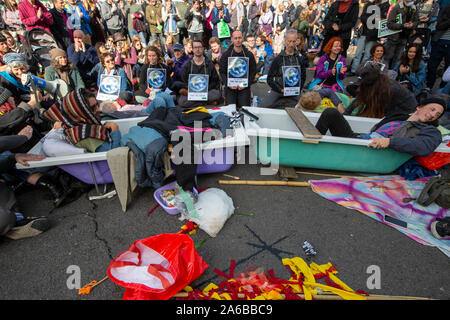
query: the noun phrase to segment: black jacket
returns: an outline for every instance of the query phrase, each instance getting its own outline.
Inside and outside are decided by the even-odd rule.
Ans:
[[[151,64],[147,63],[142,66],[142,68],[140,72],[140,77],[139,84],[140,90],[146,90],[148,86],[147,77],[147,70],[150,68],[166,69],[166,82],[162,89],[164,91],[168,86],[169,88],[171,84],[171,80],[170,71],[167,65],[163,64],[153,65],[149,65]]]
[[[368,2],[364,7],[361,15],[360,20],[362,24],[362,35],[366,36],[366,40],[371,41],[376,41],[378,38],[378,24],[376,24],[376,28],[368,27],[367,23],[371,24],[375,24],[374,13],[373,9],[368,11],[371,6],[377,6],[380,11],[380,19],[386,19],[389,8],[389,2],[383,2],[379,4],[371,3],[373,2]]]
[[[278,56],[274,59],[270,67],[267,78],[267,82],[271,89],[281,94],[281,91],[284,87],[282,69],[283,66],[292,66],[297,65],[301,67],[301,87],[302,89],[306,80],[306,69],[308,66],[308,62],[307,57],[300,52],[296,51],[293,55],[287,55],[283,49]]]
[[[243,50],[239,53],[234,52],[234,45],[232,45],[223,53],[219,63],[219,71],[222,82],[224,86],[227,86],[228,74],[228,57],[245,57],[249,58],[249,75],[248,82],[249,86],[254,83],[256,72],[256,62],[253,54],[247,48],[243,46]]]
[[[71,44],[71,40],[66,24],[62,15],[62,13],[59,12],[54,8],[48,11],[50,12],[53,18],[53,23],[50,27],[50,29],[55,39],[64,51],[67,51],[67,49]],[[65,10],[64,12],[63,14],[65,14]]]
[[[209,75],[209,79],[208,90],[217,89],[215,90],[220,90],[220,79],[216,69],[214,65],[210,60],[205,57],[204,63],[199,66],[194,63],[192,59],[187,62],[184,66],[182,72],[181,80],[185,84],[187,88],[189,78],[189,74],[204,74]]]
[[[338,0],[331,5],[327,14],[324,19],[323,23],[325,28],[324,31],[325,37],[330,38],[335,36],[339,36],[343,39],[350,39],[352,29],[355,25],[358,19],[359,9],[359,4],[357,0],[349,0],[352,1],[346,13],[340,18],[338,13],[339,5],[342,1]],[[338,24],[340,30],[335,31],[332,27],[333,23]]]
[[[448,4],[443,8],[442,8],[440,12],[437,20],[436,29],[432,37],[432,41],[435,42],[439,40],[442,36],[450,27],[450,4]]]

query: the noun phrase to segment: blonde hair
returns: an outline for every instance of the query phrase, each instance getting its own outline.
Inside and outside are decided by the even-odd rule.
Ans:
[[[313,110],[320,106],[321,102],[321,97],[319,93],[315,91],[309,91],[302,95],[299,101],[299,105],[303,108],[307,110]]]

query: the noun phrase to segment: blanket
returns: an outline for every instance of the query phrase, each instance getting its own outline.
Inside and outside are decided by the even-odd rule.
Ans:
[[[357,177],[309,181],[313,191],[325,198],[348,208],[356,210],[382,223],[392,227],[418,242],[425,245],[438,247],[444,254],[450,257],[450,240],[439,240],[430,233],[430,225],[438,218],[450,216],[450,210],[441,207],[434,203],[427,207],[420,206],[414,199],[419,196],[426,183],[431,178],[427,177],[412,181],[408,181],[399,176],[379,176],[375,177]],[[406,204],[402,199],[410,199]]]

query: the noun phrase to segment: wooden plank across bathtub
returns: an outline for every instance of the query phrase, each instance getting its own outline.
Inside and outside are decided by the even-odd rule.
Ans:
[[[322,135],[317,129],[304,114],[301,109],[293,108],[285,108],[286,111],[293,121],[302,134],[305,138],[310,138],[321,139]]]

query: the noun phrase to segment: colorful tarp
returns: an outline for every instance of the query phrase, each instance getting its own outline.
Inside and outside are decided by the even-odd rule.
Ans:
[[[348,208],[357,210],[362,213],[378,221],[395,228],[409,237],[422,244],[436,247],[450,257],[450,240],[439,240],[432,236],[430,229],[430,225],[437,218],[450,216],[450,210],[440,207],[434,203],[427,207],[420,206],[415,200],[405,203],[402,199],[409,198],[417,198],[427,182],[431,178],[427,177],[412,181],[408,181],[399,176],[378,176],[376,177],[341,178],[337,179],[317,180],[310,180],[309,182],[313,191],[325,198]],[[406,228],[400,225],[407,223]],[[389,219],[389,217],[396,219],[401,221]],[[394,222],[385,221],[387,219]]]

